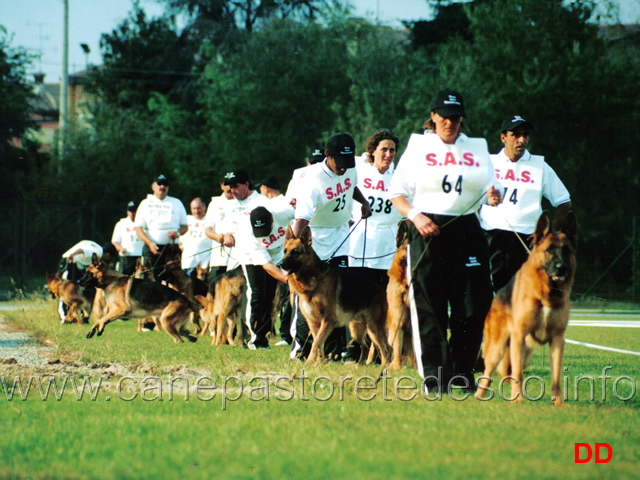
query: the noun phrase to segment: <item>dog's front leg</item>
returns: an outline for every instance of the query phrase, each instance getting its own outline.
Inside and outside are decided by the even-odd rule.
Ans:
[[[519,329],[512,332],[510,339],[511,368],[512,370],[511,374],[513,378],[511,393],[511,400],[517,403],[523,402],[523,393],[522,389],[523,375],[523,347],[525,334]]]
[[[560,378],[562,367],[564,347],[564,332],[561,334],[556,334],[552,336],[550,343],[550,358],[552,381],[551,392],[553,405],[558,406],[564,405],[560,383]]]
[[[334,328],[335,322],[323,321],[317,331],[313,336],[314,337],[310,354],[307,360],[307,363],[315,363],[313,362],[321,363],[324,359],[324,345],[327,338]]]
[[[86,338],[91,338],[97,333],[99,337],[102,335],[105,325],[113,321],[126,315],[130,311],[123,308],[117,308],[109,312],[103,317],[95,322],[94,324],[87,334]]]

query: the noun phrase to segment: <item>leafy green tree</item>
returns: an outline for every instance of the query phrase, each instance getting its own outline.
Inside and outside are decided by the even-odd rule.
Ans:
[[[37,153],[37,146],[23,138],[25,133],[36,125],[31,116],[31,109],[30,102],[35,99],[33,88],[27,81],[26,68],[31,62],[32,58],[24,49],[11,47],[11,39],[4,27],[0,25],[0,159],[0,197],[5,198],[15,197],[30,184],[29,175],[41,160]],[[22,150],[13,147],[11,143],[12,139],[22,139],[27,148]]]
[[[192,69],[195,54],[200,46],[196,38],[182,38],[177,32],[177,28],[173,19],[169,17],[147,19],[145,12],[136,3],[129,17],[109,34],[103,34],[100,42],[104,64],[99,68],[92,71],[89,77],[88,90],[98,95],[101,103],[116,104],[123,108],[145,108],[152,92],[158,92],[170,96],[175,101],[182,101],[184,92],[194,87],[195,77]]]
[[[178,12],[187,13],[195,24],[200,26],[209,25],[211,31],[219,30],[228,31],[230,26],[249,32],[253,31],[255,27],[274,18],[310,21],[316,18],[325,9],[342,5],[339,0],[166,0],[170,12]]]
[[[340,35],[347,48],[347,63],[346,69],[350,84],[348,101],[336,104],[339,114],[336,130],[342,130],[351,133],[355,140],[359,151],[364,151],[364,144],[374,130],[384,127],[395,130],[406,114],[405,106],[407,99],[411,97],[414,79],[407,74],[414,56],[408,47],[407,37],[401,32],[358,20],[347,21],[335,22],[331,25]]]
[[[236,52],[209,65],[205,73],[202,89],[202,116],[206,123],[213,154],[229,168],[246,168],[255,180],[266,174],[276,174],[282,181],[290,179],[291,170],[300,166],[310,147],[330,133],[336,122],[336,105],[347,101],[349,85],[347,76],[348,62],[345,46],[333,31],[315,24],[305,24],[292,21],[275,20],[243,38],[236,48]]]

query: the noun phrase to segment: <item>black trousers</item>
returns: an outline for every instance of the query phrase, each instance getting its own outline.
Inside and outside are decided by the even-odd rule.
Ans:
[[[425,376],[437,374],[441,366],[445,380],[452,375],[470,375],[478,357],[483,333],[484,321],[492,300],[492,290],[490,277],[488,247],[484,234],[475,215],[468,215],[456,218],[447,216],[428,214],[430,218],[440,227],[440,235],[433,237],[423,238],[413,225],[409,226],[410,259],[413,275],[414,299],[418,316],[420,342],[422,349],[422,365]],[[448,328],[451,333],[448,339]]]
[[[135,256],[124,256],[120,255],[118,259],[118,272],[127,275],[133,275],[135,271],[137,259],[141,257]]]
[[[514,232],[495,229],[490,231],[485,232],[488,241],[490,258],[492,282],[494,291],[496,292],[506,285],[517,272],[528,257],[528,252],[522,242],[527,243],[529,235]]]
[[[267,273],[261,265],[244,265],[243,268],[247,282],[247,300],[250,306],[250,314],[248,320],[249,332],[251,336],[248,343],[260,347],[268,347],[268,341],[267,335],[271,330],[271,314],[273,302],[277,286],[277,280]]]

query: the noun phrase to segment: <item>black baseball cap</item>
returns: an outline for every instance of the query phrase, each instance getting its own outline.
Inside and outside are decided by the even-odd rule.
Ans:
[[[530,131],[534,129],[533,125],[520,116],[518,115],[514,115],[507,118],[502,122],[501,127],[501,132],[504,133],[508,131],[513,131],[519,126],[523,126]]]
[[[168,186],[169,184],[168,180],[166,176],[162,174],[159,175],[153,179],[153,183],[155,183],[159,185],[163,185]]]
[[[130,211],[135,211],[137,210],[137,206],[136,202],[132,201],[129,201],[127,205],[127,210]]]
[[[227,185],[250,182],[248,173],[244,170],[238,169],[227,173],[224,178],[224,184]]]
[[[344,133],[336,133],[327,140],[326,154],[334,159],[337,167],[346,169],[355,167],[355,143],[351,135]]]
[[[279,190],[280,186],[278,180],[273,176],[267,176],[255,187],[259,189],[263,185],[269,188]]]
[[[462,96],[457,92],[451,89],[444,89],[436,94],[431,101],[430,111],[434,112],[443,117],[459,116],[466,117],[464,107],[464,102]]]
[[[270,234],[271,232],[273,220],[271,213],[264,207],[260,206],[251,211],[250,218],[253,233],[255,237],[264,237]]]
[[[312,150],[308,156],[308,160],[310,164],[313,164],[318,163],[324,160],[325,156],[324,149],[324,147],[320,145],[316,145]]]

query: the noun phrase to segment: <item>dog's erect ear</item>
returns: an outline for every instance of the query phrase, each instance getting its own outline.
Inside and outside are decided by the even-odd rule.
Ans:
[[[571,210],[565,218],[563,224],[562,231],[566,236],[574,249],[575,250],[577,246],[577,224],[576,220],[575,215]]]
[[[539,244],[545,237],[549,232],[551,228],[551,223],[549,214],[544,210],[537,222],[533,236],[534,240],[534,245]]]
[[[312,235],[310,227],[307,224],[303,230],[300,236],[301,243],[302,242],[311,245],[312,243]]]
[[[398,228],[396,236],[396,243],[398,249],[407,239],[408,235],[408,226],[406,221],[402,220],[398,223]]]
[[[295,237],[294,236],[293,231],[290,225],[288,225],[285,234],[285,241],[290,239]]]
[[[101,262],[101,260],[99,256],[95,253],[92,256],[92,264],[97,267],[100,266]]]

